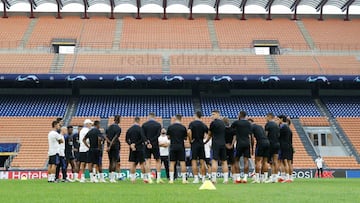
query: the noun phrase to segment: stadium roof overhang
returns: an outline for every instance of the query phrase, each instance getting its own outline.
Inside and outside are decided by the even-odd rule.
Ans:
[[[73,3],[84,5],[84,18],[88,18],[87,13],[88,8],[96,4],[105,4],[110,6],[111,10],[110,18],[114,18],[114,8],[119,5],[124,4],[129,4],[137,7],[137,18],[140,19],[140,8],[145,5],[154,4],[163,8],[163,19],[166,19],[166,7],[177,4],[188,7],[190,11],[190,15],[189,19],[193,19],[192,14],[192,7],[199,5],[206,5],[214,8],[216,12],[216,20],[220,19],[219,16],[219,6],[230,5],[240,8],[242,12],[241,19],[245,20],[245,7],[255,5],[265,9],[268,13],[267,19],[271,20],[271,7],[277,5],[281,5],[288,8],[295,13],[293,19],[297,19],[297,7],[303,5],[309,6],[313,8],[318,12],[320,12],[319,20],[323,20],[323,9],[325,5],[332,6],[339,8],[342,12],[346,12],[345,20],[349,20],[349,9],[352,5],[356,6],[360,6],[360,0],[0,0],[3,3],[4,11],[3,17],[7,17],[6,12],[12,5],[19,3],[30,3],[30,17],[34,18],[33,11],[38,6],[45,3],[53,3],[58,5],[58,18],[61,18],[60,12],[64,6]]]

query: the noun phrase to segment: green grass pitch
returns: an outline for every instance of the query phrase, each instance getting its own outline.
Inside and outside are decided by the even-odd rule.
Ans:
[[[176,182],[172,185],[168,184],[145,184],[138,180],[135,185],[127,181],[122,181],[114,184],[106,183],[47,183],[46,179],[40,180],[0,180],[0,197],[2,203],[15,202],[64,202],[118,202],[168,202],[172,203],[179,202],[195,202],[193,203],[205,202],[209,203],[216,202],[289,202],[300,202],[360,202],[360,179],[297,179],[292,183],[260,184],[234,184],[230,183],[226,185],[220,183],[216,184],[216,190],[198,190],[201,184],[188,184],[184,185],[180,182]]]

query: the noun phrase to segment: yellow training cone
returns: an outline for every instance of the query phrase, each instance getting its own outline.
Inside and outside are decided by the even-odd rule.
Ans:
[[[199,190],[216,190],[216,188],[212,182],[208,180],[207,180],[200,186]]]

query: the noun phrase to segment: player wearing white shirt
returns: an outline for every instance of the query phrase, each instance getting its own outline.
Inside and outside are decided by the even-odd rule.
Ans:
[[[49,132],[48,137],[48,141],[49,147],[48,154],[49,158],[48,163],[48,182],[54,182],[55,180],[56,165],[58,162],[59,148],[59,144],[64,142],[63,141],[62,136],[57,132],[60,128],[60,126],[59,122],[55,121],[53,121],[52,124],[52,130]]]
[[[88,161],[88,151],[89,149],[82,141],[91,128],[93,123],[90,119],[86,119],[84,122],[84,126],[81,130],[79,134],[79,138],[80,144],[79,150],[80,154],[79,153],[80,169],[81,177],[80,182],[85,182],[85,173],[84,175],[86,164]],[[88,143],[88,140],[87,141]]]
[[[323,162],[324,162],[321,156],[318,156],[316,160],[315,158],[315,162],[317,167],[317,173],[318,177],[322,178],[323,176]]]
[[[56,181],[60,181],[59,177],[60,169],[61,167],[62,173],[62,182],[69,182],[69,180],[67,178],[67,168],[65,156],[65,139],[64,137],[67,133],[67,127],[61,127],[60,132],[60,134],[62,138],[63,142],[59,144],[59,162],[56,167],[56,171],[55,176]],[[61,123],[60,124],[61,126]]]
[[[166,133],[166,129],[164,128],[162,128],[160,136],[158,137],[159,147],[160,154],[161,164],[164,164],[167,179],[169,179],[169,149],[170,141],[167,136]]]

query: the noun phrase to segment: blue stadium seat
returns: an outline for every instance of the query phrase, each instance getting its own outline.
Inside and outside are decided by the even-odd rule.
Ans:
[[[258,96],[237,96],[233,97],[201,97],[201,104],[202,110],[206,116],[210,116],[212,109],[217,109],[221,111],[221,114],[230,118],[236,118],[240,110],[246,110],[249,116],[265,116],[268,112],[272,112],[276,115],[284,114],[289,116],[293,118],[297,118],[301,116],[311,116],[315,117],[320,115],[312,98],[311,97],[293,96],[288,97],[282,96],[268,96],[264,97]]]
[[[1,105],[0,112],[0,116],[18,116],[49,117],[47,116],[61,117],[65,114],[69,99],[69,96],[47,96],[29,95],[23,96],[2,96],[0,99]]]
[[[179,113],[185,116],[192,116],[194,109],[191,96],[104,96],[100,97],[96,96],[82,96],[79,101],[79,105],[75,115],[78,116],[92,116],[109,117],[118,114],[124,116],[147,116],[149,112],[155,112],[157,116],[160,116],[164,118],[169,118]]]
[[[332,115],[332,116],[337,117],[360,117],[360,97],[355,97],[357,96],[351,97],[347,97],[341,96],[343,97],[322,97],[322,100]]]

